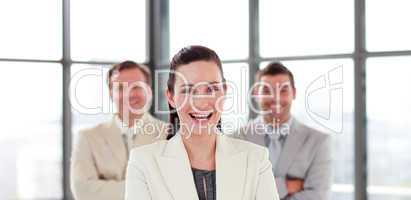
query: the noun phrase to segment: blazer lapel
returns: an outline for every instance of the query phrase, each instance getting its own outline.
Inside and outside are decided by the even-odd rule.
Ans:
[[[159,165],[160,170],[165,182],[168,187],[170,192],[175,200],[198,200],[198,197],[194,181],[192,172],[187,153],[183,144],[181,136],[177,133],[173,138],[169,140],[165,148],[163,153],[157,157],[157,161]]]
[[[278,161],[274,171],[275,171],[275,176],[279,176],[286,175],[287,172],[291,164],[298,153],[303,144],[306,139],[308,133],[300,131],[300,126],[301,124],[295,119],[293,119],[290,130],[290,134],[288,135]]]
[[[120,129],[117,127],[113,117],[113,120],[109,123],[107,128],[105,129],[104,130],[102,134],[104,138],[106,143],[107,143],[115,158],[117,159],[121,166],[126,165],[128,160],[127,155],[127,150],[125,146],[123,138],[122,138]]]
[[[247,162],[247,155],[244,151],[242,152],[237,151],[233,145],[229,143],[225,136],[220,135],[217,137],[216,158],[216,185],[217,199],[234,199],[239,200],[243,198],[243,194],[245,185],[246,178]]]

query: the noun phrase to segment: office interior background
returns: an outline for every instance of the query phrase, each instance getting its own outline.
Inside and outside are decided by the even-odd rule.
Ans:
[[[333,135],[334,167],[332,200],[404,200],[411,199],[411,156],[409,152],[411,123],[407,115],[411,110],[411,96],[409,91],[411,70],[411,11],[411,1],[404,0],[206,0],[0,0],[0,86],[2,94],[0,106],[1,115],[0,138],[0,199],[71,199],[69,184],[70,151],[78,130],[111,118],[107,87],[105,83],[105,73],[110,65],[128,59],[147,64],[153,71],[167,69],[170,58],[181,48],[188,45],[199,44],[212,48],[218,53],[223,61],[225,75],[228,80],[242,86],[240,91],[230,91],[239,97],[227,102],[235,107],[233,112],[224,114],[223,123],[245,121],[253,117],[246,99],[256,71],[270,61],[281,61],[294,72],[297,90],[297,95],[292,112],[295,117],[311,126]],[[160,75],[154,84],[156,88],[152,112],[161,119],[168,119],[157,110],[167,110],[163,95],[166,79]]]

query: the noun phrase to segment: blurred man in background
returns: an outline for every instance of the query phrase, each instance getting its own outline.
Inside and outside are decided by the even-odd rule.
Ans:
[[[292,200],[324,200],[329,199],[331,183],[331,160],[330,137],[301,123],[291,116],[291,111],[292,103],[296,95],[296,91],[293,74],[282,64],[277,62],[273,62],[257,73],[256,82],[253,88],[253,93],[259,108],[259,116],[240,129],[234,136],[235,137],[256,143],[268,147],[278,190],[281,199]]]
[[[148,67],[131,61],[125,61],[112,67],[108,73],[107,80],[110,91],[110,97],[113,101],[117,110],[111,121],[99,124],[94,127],[80,131],[72,153],[71,166],[71,186],[75,199],[80,200],[120,200],[124,199],[125,180],[125,175],[129,152],[134,147],[152,143],[158,140],[165,139],[167,134],[167,124],[155,118],[147,112],[151,104],[152,93],[151,86],[151,74]]]

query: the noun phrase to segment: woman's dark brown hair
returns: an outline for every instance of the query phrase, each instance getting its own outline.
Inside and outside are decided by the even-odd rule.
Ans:
[[[169,77],[167,83],[167,88],[170,93],[174,95],[174,87],[176,79],[175,71],[177,70],[179,66],[188,64],[193,62],[200,61],[211,61],[216,63],[220,71],[222,78],[222,82],[225,83],[221,60],[220,59],[216,52],[206,47],[202,46],[197,46],[189,46],[185,47],[178,52],[172,59],[170,63],[170,70]],[[169,104],[170,114],[169,118],[171,126],[172,126],[168,135],[167,138],[168,139],[172,138],[175,135],[179,128],[179,119],[177,114],[176,109]],[[221,118],[217,124],[217,128],[221,131]]]

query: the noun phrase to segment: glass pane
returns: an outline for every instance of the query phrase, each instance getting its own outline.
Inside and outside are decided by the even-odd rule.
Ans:
[[[0,194],[0,199],[62,199],[62,131],[61,127],[62,91],[61,64],[34,63],[0,62],[0,69],[2,69],[2,76],[0,79],[0,90],[4,96],[0,100],[0,109],[2,113],[0,117],[2,124],[0,127],[0,158],[1,162],[0,167],[0,183],[1,187]]]
[[[411,50],[411,26],[409,24],[411,16],[410,7],[411,9],[411,1],[403,0],[382,0],[376,1],[371,0],[366,2],[366,6],[367,32],[366,30],[367,38],[367,49],[370,51],[383,51],[406,50]]]
[[[225,100],[224,108],[224,112],[222,116],[223,129],[224,133],[231,133],[247,123],[248,118],[249,108],[247,103],[247,99],[249,86],[249,69],[247,64],[243,63],[233,63],[231,64],[223,64],[224,75],[227,83],[227,94]]]
[[[367,61],[367,105],[368,127],[368,137],[369,185],[368,189],[370,200],[388,199],[393,200],[407,200],[411,198],[411,174],[408,167],[411,166],[411,154],[409,153],[411,136],[410,133],[411,126],[408,114],[411,109],[411,95],[409,91],[409,87],[411,83],[409,76],[411,73],[411,57],[394,57],[390,58],[372,58]]]
[[[170,49],[171,47],[170,55],[172,56],[185,46],[190,45],[204,45],[216,51],[222,59],[242,59],[248,57],[248,0],[210,0],[206,1],[198,0],[170,0]]]
[[[74,60],[91,61],[120,61],[126,59],[130,59],[142,62],[146,60],[146,1],[144,0],[72,0],[71,6],[72,56]]]
[[[72,66],[71,74],[70,93],[70,98],[73,114],[73,133],[76,135],[80,129],[92,127],[111,118],[111,114],[113,112],[113,105],[110,100],[109,91],[106,81],[107,73],[111,66],[105,65],[94,65],[76,64]]]
[[[262,57],[290,56],[320,54],[349,53],[353,52],[354,44],[354,1],[338,0],[313,0],[309,1],[289,0],[261,0],[260,3],[260,44]]]
[[[61,58],[62,54],[62,27],[61,23],[62,19],[62,14],[61,1],[51,0],[39,0],[35,1],[31,0],[0,0],[0,22],[1,26],[0,37],[0,58],[14,58],[37,59],[52,59],[56,60]]]
[[[293,104],[292,111],[293,116],[300,121],[312,127],[325,133],[332,134],[333,139],[333,180],[333,200],[340,200],[353,199],[354,160],[354,142],[353,138],[354,132],[354,81],[353,62],[349,59],[335,59],[331,60],[320,60],[290,61],[282,63],[294,74],[296,90],[296,98]],[[268,64],[263,62],[260,67],[264,67]]]

